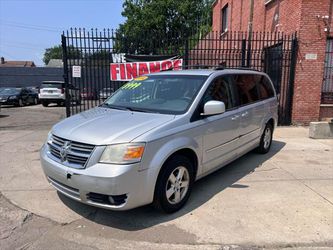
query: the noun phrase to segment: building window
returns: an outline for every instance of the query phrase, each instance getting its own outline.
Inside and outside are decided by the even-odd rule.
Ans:
[[[275,0],[264,0],[265,5],[267,5]]]
[[[222,16],[222,33],[226,32],[228,29],[228,14],[229,10],[228,8],[228,4],[226,4],[222,9],[222,14],[221,12]]]

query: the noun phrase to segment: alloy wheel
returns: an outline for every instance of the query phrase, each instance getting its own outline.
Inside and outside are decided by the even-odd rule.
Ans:
[[[170,175],[167,182],[165,192],[166,190],[166,197],[169,203],[173,204],[177,204],[183,200],[187,193],[188,192],[190,180],[190,176],[188,171],[184,166],[180,166],[176,168],[175,168]]]

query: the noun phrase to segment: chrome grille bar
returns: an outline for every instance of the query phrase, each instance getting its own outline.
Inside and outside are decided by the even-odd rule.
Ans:
[[[50,157],[54,160],[60,163],[69,167],[78,168],[84,168],[91,154],[95,147],[94,145],[67,140],[58,136],[52,135],[50,141],[48,142]],[[66,155],[63,160],[61,156],[61,151],[64,150],[62,147],[67,143],[69,143],[66,149]]]

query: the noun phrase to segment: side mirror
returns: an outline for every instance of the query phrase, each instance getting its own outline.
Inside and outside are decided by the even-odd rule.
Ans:
[[[209,101],[205,103],[203,113],[200,114],[203,116],[207,116],[212,115],[221,114],[225,112],[225,106],[224,102],[220,101]]]

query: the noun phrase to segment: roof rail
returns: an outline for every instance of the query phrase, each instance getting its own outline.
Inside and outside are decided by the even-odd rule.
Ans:
[[[244,67],[223,67],[219,66],[219,67],[214,68],[214,70],[224,70],[229,69],[233,70],[231,69],[240,70],[245,70],[254,71],[261,72],[260,70],[252,68]]]

